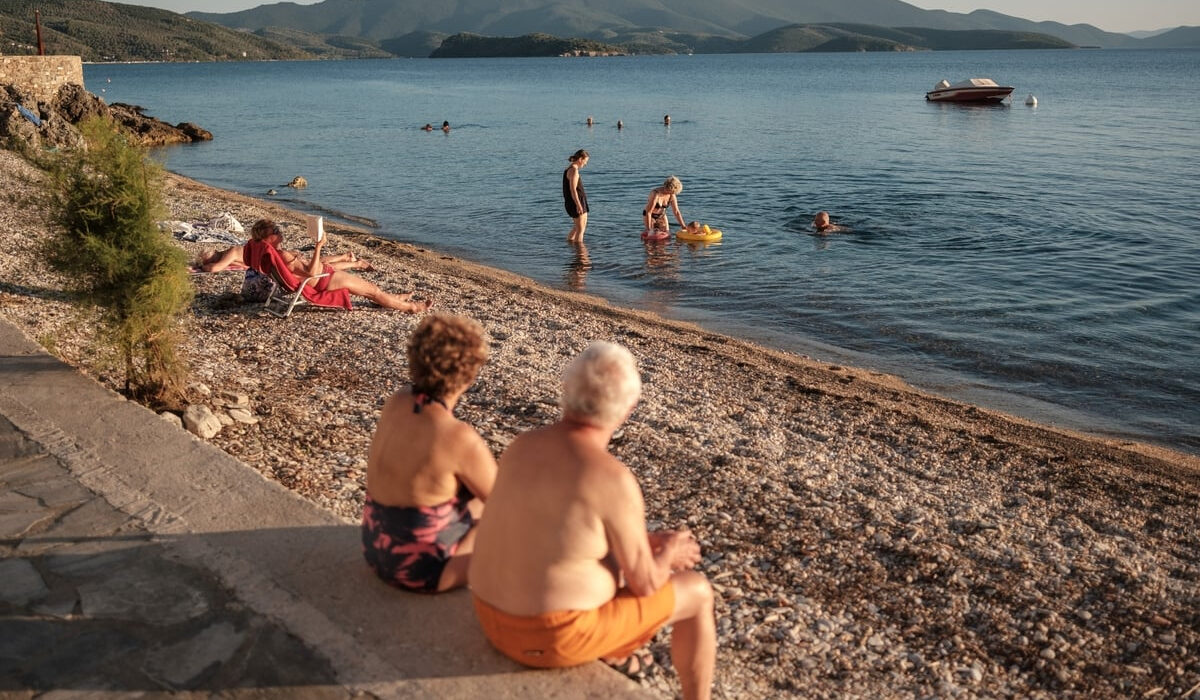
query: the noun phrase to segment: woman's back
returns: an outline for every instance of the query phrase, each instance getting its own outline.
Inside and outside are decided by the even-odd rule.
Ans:
[[[459,490],[457,474],[465,446],[464,442],[473,434],[469,426],[461,423],[438,401],[414,396],[409,389],[395,393],[384,405],[368,457],[367,491],[377,503],[393,506],[436,506],[451,500]]]

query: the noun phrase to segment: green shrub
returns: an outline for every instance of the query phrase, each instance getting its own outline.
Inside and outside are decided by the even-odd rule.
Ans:
[[[158,408],[178,407],[186,374],[177,352],[179,319],[191,302],[193,291],[188,277],[186,254],[168,240],[155,224],[164,217],[161,168],[130,142],[110,120],[96,118],[79,125],[88,147],[58,157],[51,166],[50,212],[53,234],[47,243],[47,258],[52,267],[63,274],[82,302],[99,307],[101,324],[96,333],[104,346],[113,351],[125,370],[125,394]]]

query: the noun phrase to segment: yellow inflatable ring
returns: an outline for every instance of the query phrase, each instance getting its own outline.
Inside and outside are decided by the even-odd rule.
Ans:
[[[690,242],[713,242],[721,240],[723,234],[721,230],[715,229],[709,229],[708,233],[693,233],[685,229],[679,229],[676,235],[679,240]]]

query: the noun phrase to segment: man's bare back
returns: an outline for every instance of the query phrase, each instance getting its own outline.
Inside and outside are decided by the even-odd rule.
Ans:
[[[506,477],[497,484],[495,507],[488,510],[488,527],[480,533],[480,552],[473,561],[470,579],[472,591],[495,606],[515,615],[533,615],[556,610],[584,610],[596,608],[613,598],[618,588],[617,575],[605,561],[609,550],[603,521],[614,519],[614,504],[636,501],[641,510],[641,495],[630,472],[604,449],[588,442],[587,427],[560,423],[519,436],[506,449],[500,460],[500,470]],[[520,498],[506,498],[499,489],[521,488]],[[644,517],[636,523],[644,528]]]

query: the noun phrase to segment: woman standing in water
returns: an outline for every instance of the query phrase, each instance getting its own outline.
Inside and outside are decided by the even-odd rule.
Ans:
[[[590,157],[586,150],[580,149],[569,157],[570,164],[563,174],[562,184],[565,210],[574,222],[567,238],[568,242],[581,243],[587,226],[588,205],[585,191],[578,171],[586,165]]]

